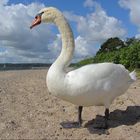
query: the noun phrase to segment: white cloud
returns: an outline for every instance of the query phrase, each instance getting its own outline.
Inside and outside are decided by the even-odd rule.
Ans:
[[[39,26],[34,29],[30,30],[29,27],[36,13],[45,6],[45,5],[38,3],[32,3],[28,5],[21,4],[17,4],[7,5],[7,1],[3,0],[0,4],[0,31],[0,62],[46,62],[51,61],[48,59],[52,59],[52,55],[54,50],[48,50],[48,43],[49,45],[52,41],[57,39],[57,36],[50,31],[51,30],[50,26],[44,26],[46,25]],[[2,48],[1,47],[6,48],[4,52]]]
[[[125,35],[126,31],[125,29],[121,27],[121,21],[120,21],[114,17],[109,17],[103,9],[98,7],[95,11],[95,12],[89,14],[85,17],[78,15],[80,16],[73,14],[75,13],[70,12],[66,12],[64,13],[67,18],[71,21],[73,21],[77,23],[77,29],[81,36],[85,38],[86,40],[90,41],[94,41],[101,42],[111,37],[117,37],[115,36],[121,37]]]
[[[51,63],[52,62],[53,62],[59,54],[60,53],[62,44],[61,39],[61,35],[59,34],[55,35],[57,36],[55,40],[51,43],[48,45],[48,52],[51,52],[51,58],[49,58]],[[52,52],[52,50],[53,50],[53,51]],[[48,56],[49,56],[49,55],[48,54]]]
[[[140,34],[138,34],[134,37],[136,37],[136,39],[140,39]]]
[[[95,46],[97,45],[92,43],[94,42],[90,42],[88,41],[84,38],[80,36],[78,36],[75,40],[75,47],[76,45],[75,49],[74,60],[79,61],[81,59],[83,59],[87,57],[95,55],[96,51],[97,53],[98,48]]]
[[[93,0],[85,0],[84,4],[84,8],[85,7],[93,8],[95,3]]]
[[[89,51],[88,53],[89,49],[85,49],[89,47],[89,45],[87,41],[87,39],[86,41],[83,37],[79,36],[75,39],[76,49],[76,51],[75,56],[80,57],[81,56],[85,56],[89,55]]]
[[[102,9],[100,4],[94,0],[85,0],[84,4],[82,5],[85,7],[90,8],[88,9],[93,10],[95,7],[96,11],[97,11],[101,9]]]
[[[130,13],[129,12],[130,19],[132,22],[133,23],[138,26],[139,33],[140,31],[140,7],[139,9],[140,5],[140,0],[119,0],[119,3],[122,8],[129,9]]]
[[[77,23],[77,30],[79,34],[75,41],[76,45],[76,52],[75,54],[80,57],[79,53],[82,57],[91,56],[92,56],[96,53],[97,49],[96,47],[97,45],[102,43],[107,39],[111,37],[124,37],[125,33],[126,35],[126,31],[121,25],[121,21],[120,21],[114,17],[108,16],[107,14],[97,2],[94,6],[95,7],[95,11],[88,14],[84,17],[80,15],[77,15],[72,12],[64,12],[65,16],[67,17],[69,21],[72,21]]]
[[[0,0],[0,6],[3,5],[7,4],[8,2],[8,0]]]

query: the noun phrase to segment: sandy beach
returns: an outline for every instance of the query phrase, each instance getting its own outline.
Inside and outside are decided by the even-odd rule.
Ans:
[[[117,98],[113,103],[110,108],[110,115],[109,126],[108,130],[104,130],[94,129],[94,126],[99,125],[104,121],[103,114],[104,116],[104,107],[85,107],[83,111],[83,125],[81,128],[77,128],[72,125],[77,119],[77,107],[67,102],[61,100],[48,94],[46,83],[46,79],[47,69],[45,70],[30,70],[8,71],[1,71],[0,74],[0,139],[61,139],[80,139],[84,140],[89,139],[94,139],[101,140],[99,139],[108,140],[140,140],[140,80],[134,83],[125,94]]]

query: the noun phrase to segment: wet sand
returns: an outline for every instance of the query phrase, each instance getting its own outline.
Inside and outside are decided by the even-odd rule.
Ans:
[[[140,80],[134,83],[125,94],[117,98],[113,103],[110,108],[110,114],[109,127],[107,130],[101,129],[95,129],[94,127],[102,124],[104,120],[103,116],[104,114],[104,107],[85,107],[83,111],[83,125],[81,128],[77,128],[72,125],[77,119],[77,107],[67,102],[63,101],[48,94],[46,83],[46,78],[47,70],[22,70],[18,71],[6,71],[0,72],[0,139],[61,139],[94,139],[101,140],[99,139],[120,140],[140,140]]]

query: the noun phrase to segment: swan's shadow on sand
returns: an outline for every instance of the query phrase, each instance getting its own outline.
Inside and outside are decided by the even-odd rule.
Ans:
[[[108,123],[109,127],[107,128],[113,128],[123,125],[128,125],[126,126],[137,124],[135,123],[140,122],[140,106],[128,106],[126,110],[118,110],[120,109],[115,110],[112,112],[110,112],[109,120]],[[106,134],[106,131],[108,130],[102,129],[95,129],[99,126],[100,127],[103,123],[104,125],[104,116],[97,115],[96,118],[89,121],[82,127],[84,127],[88,129],[90,133],[95,134],[95,133],[98,134]],[[63,128],[69,129],[72,128],[77,128],[80,126],[76,125],[76,122],[62,122],[61,124]]]

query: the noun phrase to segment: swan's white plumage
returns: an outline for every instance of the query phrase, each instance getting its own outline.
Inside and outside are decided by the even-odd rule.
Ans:
[[[42,16],[42,21],[48,22],[52,22],[57,25],[62,37],[62,50],[58,58],[57,59],[50,68],[47,75],[47,83],[48,89],[53,95],[77,105],[81,106],[104,105],[107,109],[115,98],[120,95],[124,93],[135,79],[135,74],[134,72],[130,74],[128,70],[125,69],[123,65],[110,63],[103,63],[87,65],[75,70],[71,71],[67,73],[65,69],[66,69],[70,62],[71,61],[74,49],[74,40],[72,32],[70,27],[66,20],[60,11],[55,8],[50,7],[52,8],[46,8],[40,11],[42,12],[43,11],[44,12]]]
[[[50,86],[47,88],[51,87],[50,92],[52,89],[52,94],[53,94],[58,97],[65,100],[77,105],[82,106],[83,106],[104,105],[107,109],[109,107],[112,102],[115,98],[116,97],[124,93],[128,88],[133,81],[129,75],[129,71],[125,69],[123,65],[110,63],[98,63],[100,64],[95,64],[87,65],[75,70],[71,71],[66,74],[60,76],[60,77],[56,75],[55,74],[55,72],[50,75],[55,79],[52,78],[52,82]],[[52,76],[54,73],[55,76]]]

